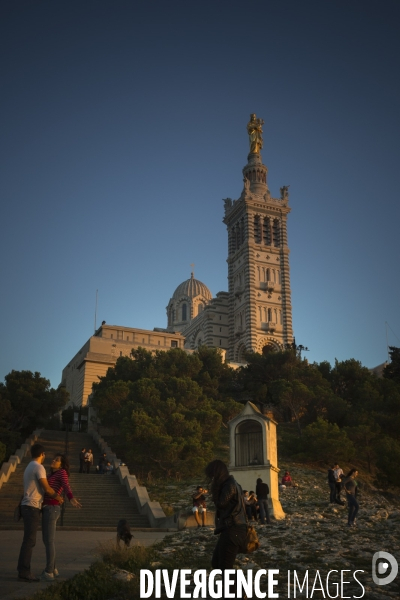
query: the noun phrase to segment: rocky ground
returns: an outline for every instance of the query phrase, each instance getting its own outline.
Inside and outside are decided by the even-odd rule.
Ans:
[[[261,542],[260,549],[250,556],[238,555],[236,567],[240,569],[280,569],[278,590],[281,597],[314,598],[335,597],[363,597],[373,600],[400,598],[399,576],[390,585],[378,586],[372,580],[372,557],[376,551],[389,551],[400,563],[400,506],[396,498],[388,500],[381,494],[368,488],[364,490],[360,479],[360,509],[356,528],[347,528],[347,507],[329,504],[329,493],[326,472],[300,467],[290,469],[299,487],[282,491],[280,499],[287,518],[283,521],[275,521],[269,526],[255,525]],[[153,568],[171,568],[210,569],[210,559],[216,540],[212,528],[186,529],[165,539],[159,550],[159,559],[152,564]],[[177,486],[164,487],[164,492],[169,498],[171,508],[189,509],[193,485],[185,487]],[[294,569],[301,584],[308,569],[309,577],[308,594],[305,586],[301,593],[298,586],[294,597],[293,578]],[[337,592],[333,583],[340,580],[340,570],[345,570],[344,580],[351,582],[343,586],[343,592]],[[339,570],[339,580],[335,573],[330,576],[332,584],[327,591],[326,576],[330,570]],[[363,587],[354,579],[353,574],[356,570],[363,570],[356,575]],[[290,596],[288,592],[288,570],[291,574]],[[317,570],[321,578],[322,587],[317,575]]]

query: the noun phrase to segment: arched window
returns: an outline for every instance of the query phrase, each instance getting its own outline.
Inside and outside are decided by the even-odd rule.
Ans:
[[[199,314],[203,311],[204,307],[205,306],[201,303],[199,303],[198,306],[198,314]]]
[[[272,245],[271,244],[271,230],[270,219],[269,217],[265,217],[263,221],[263,232],[264,244],[268,246]]]
[[[243,466],[258,465],[264,465],[263,444],[262,427],[259,422],[252,420],[247,420],[237,425],[235,433],[235,466],[239,467]]]
[[[268,308],[268,322],[271,322],[272,320],[272,312],[271,308]]]
[[[187,305],[188,304],[184,303],[182,305],[182,321],[186,321],[187,319]]]

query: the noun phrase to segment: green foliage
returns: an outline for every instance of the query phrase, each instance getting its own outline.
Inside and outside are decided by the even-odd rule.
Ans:
[[[378,463],[377,443],[381,432],[400,443],[400,384],[396,378],[400,349],[391,348],[392,363],[384,378],[378,378],[356,360],[335,361],[333,368],[328,362],[310,364],[292,349],[264,355],[253,353],[247,355],[248,364],[235,372],[222,362],[218,350],[202,347],[192,354],[177,349],[153,354],[141,348],[132,351],[132,358],[122,357],[94,387],[94,403],[103,422],[121,429],[126,442],[123,454],[132,466],[164,473],[185,475],[199,468],[211,457],[215,457],[220,429],[242,409],[241,405],[250,400],[263,411],[272,411],[278,422],[293,426],[281,438],[281,449],[286,455],[329,462],[333,459],[348,461],[357,449],[357,458],[366,462],[371,473]]]
[[[348,437],[345,431],[340,429],[337,424],[333,424],[319,417],[315,422],[309,425],[304,429],[303,436],[303,443],[304,453],[310,460],[321,460],[328,464],[334,458],[339,461],[348,461],[353,457],[355,450],[353,443]]]
[[[383,372],[383,377],[385,378],[394,380],[396,383],[400,384],[400,348],[391,346],[390,345],[389,350],[391,361],[384,369]]]
[[[219,440],[218,434],[223,420],[229,420],[243,408],[229,396],[235,375],[234,371],[224,364],[218,351],[201,347],[197,353],[189,354],[179,349],[151,353],[141,348],[132,351],[132,358],[122,357],[118,360],[114,369],[109,369],[106,376],[93,386],[93,403],[103,423],[120,429],[124,442],[123,455],[130,465],[163,473],[168,476],[175,475],[183,476],[201,471],[207,462],[212,459]]]
[[[68,400],[68,394],[64,388],[54,389],[50,387],[50,382],[37,372],[12,370],[5,378],[5,384],[0,384],[0,441],[7,446],[6,456],[14,452],[20,443],[35,429],[44,425],[46,421],[62,408]]]
[[[376,481],[378,487],[395,485],[393,486],[400,486],[400,472],[399,468],[400,460],[400,443],[387,435],[381,437],[375,445],[376,459],[376,464],[379,470],[379,474]]]

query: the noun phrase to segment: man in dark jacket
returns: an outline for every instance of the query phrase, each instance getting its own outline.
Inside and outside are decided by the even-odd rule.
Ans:
[[[271,524],[269,513],[268,500],[269,491],[269,487],[267,483],[263,483],[261,478],[258,478],[256,485],[256,495],[258,499],[260,515],[261,524],[265,524],[265,520],[269,524]]]

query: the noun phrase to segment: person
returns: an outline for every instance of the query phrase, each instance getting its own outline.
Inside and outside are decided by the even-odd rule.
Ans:
[[[85,459],[86,449],[87,448],[82,448],[80,454],[79,453],[79,458],[80,466],[79,473],[82,473],[86,471]]]
[[[330,503],[336,503],[337,492],[336,487],[336,480],[334,470],[334,465],[332,465],[328,470],[328,483],[330,490]]]
[[[110,461],[107,461],[106,465],[105,465],[103,473],[108,474],[106,475],[114,474],[114,468]]]
[[[283,485],[287,487],[289,487],[293,486],[293,481],[289,471],[286,471],[284,476],[282,478],[281,485]]]
[[[245,545],[247,530],[247,522],[242,495],[242,490],[228,470],[227,466],[221,460],[217,459],[208,464],[205,470],[205,474],[210,482],[212,499],[216,507],[215,526],[214,534],[219,535],[213,554],[211,563],[213,569],[221,569],[223,576],[225,570],[232,569],[237,555]],[[236,588],[232,585],[231,590]]]
[[[106,453],[104,453],[100,456],[98,466],[98,473],[100,474],[104,474],[106,471],[107,457]]]
[[[259,508],[260,520],[261,524],[271,524],[269,512],[268,502],[269,488],[268,484],[263,482],[261,478],[258,478],[256,482],[256,495],[258,500]]]
[[[209,492],[201,486],[197,486],[196,490],[192,497],[193,507],[192,511],[193,513],[198,527],[205,526],[206,516],[206,500],[205,495]],[[202,520],[200,523],[199,514],[201,514]]]
[[[246,507],[246,511],[248,518],[252,520],[257,521],[257,519],[258,513],[257,515],[258,502],[257,497],[254,491],[250,490],[248,497],[247,504],[250,508],[248,512]]]
[[[359,508],[359,505],[356,497],[357,493],[357,481],[355,480],[358,475],[358,471],[354,468],[350,470],[350,471],[345,478],[343,484],[343,488],[345,491],[348,504],[348,526],[352,527],[356,525],[356,520]]]
[[[44,492],[50,497],[55,499],[62,505],[63,499],[49,484],[46,477],[46,472],[43,466],[43,462],[45,458],[45,450],[42,444],[37,443],[32,445],[31,450],[31,454],[32,460],[25,469],[23,478],[24,488],[24,494],[21,503],[21,511],[24,527],[24,536],[19,555],[17,568],[18,572],[18,579],[27,582],[37,582],[41,580],[32,574],[31,569],[31,561],[33,549],[36,543],[36,536],[40,521]]]
[[[90,474],[90,468],[93,463],[93,454],[91,449],[87,449],[89,450],[85,453],[85,461],[86,473]]]
[[[243,499],[245,507],[246,515],[249,521],[250,520],[252,519],[252,512],[251,505],[249,499],[249,491],[245,490],[243,490]]]
[[[339,505],[344,505],[344,503],[341,499],[340,494],[341,496],[342,484],[342,477],[344,474],[343,470],[339,467],[338,463],[335,463],[333,469],[334,469],[334,473],[336,486],[336,497],[335,499],[336,503],[341,504]]]
[[[42,517],[42,537],[46,552],[46,566],[41,575],[41,579],[45,581],[54,581],[54,577],[58,577],[58,571],[55,565],[56,552],[55,551],[55,542],[56,524],[61,512],[61,506],[57,499],[52,497],[45,493],[43,502]],[[81,508],[82,506],[78,500],[74,498],[69,483],[69,474],[70,470],[68,458],[63,454],[56,454],[51,464],[51,474],[46,477],[49,484],[60,496],[63,491],[71,503],[70,504],[76,508]]]

